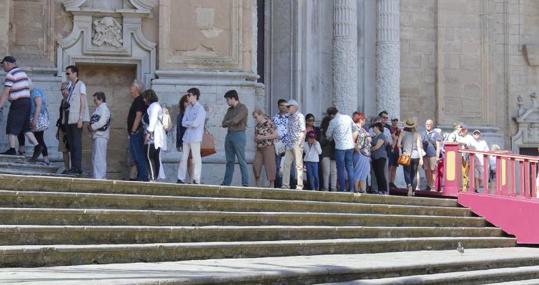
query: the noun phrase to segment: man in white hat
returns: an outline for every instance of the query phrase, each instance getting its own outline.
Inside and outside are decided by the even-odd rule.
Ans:
[[[287,102],[287,106],[289,114],[288,121],[288,139],[286,143],[286,148],[282,170],[282,189],[290,189],[290,174],[292,162],[295,162],[297,183],[296,188],[298,190],[303,190],[303,145],[305,138],[305,134],[306,128],[304,115],[299,110],[299,105],[297,101],[292,99]]]

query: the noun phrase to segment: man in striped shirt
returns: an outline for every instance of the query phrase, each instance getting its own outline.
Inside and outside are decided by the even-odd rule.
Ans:
[[[41,153],[41,145],[39,145],[34,135],[31,131],[30,123],[31,103],[30,95],[31,83],[29,78],[25,72],[16,65],[16,59],[11,56],[6,56],[0,63],[4,71],[7,72],[5,79],[3,92],[0,98],[0,108],[3,108],[6,101],[10,102],[6,131],[10,148],[1,154],[8,155],[16,155],[16,150],[17,136],[23,132],[30,142],[37,148],[34,152]]]

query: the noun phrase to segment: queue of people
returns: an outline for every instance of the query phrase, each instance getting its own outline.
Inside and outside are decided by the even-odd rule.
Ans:
[[[342,114],[336,107],[328,107],[319,127],[315,126],[316,119],[313,114],[302,115],[298,101],[279,99],[278,113],[271,117],[258,108],[251,113],[255,121],[254,142],[256,149],[253,171],[256,185],[288,189],[305,189],[328,191],[368,192],[386,194],[396,186],[397,169],[402,166],[408,195],[413,195],[419,184],[418,175],[420,166],[425,170],[426,190],[441,190],[440,178],[443,168],[443,142],[456,142],[465,147],[480,150],[489,150],[478,129],[470,137],[464,124],[456,124],[454,132],[444,137],[431,119],[425,122],[425,132],[418,133],[415,120],[407,119],[401,129],[398,118],[393,118],[390,125],[388,112],[382,111],[368,123],[364,113]],[[61,101],[56,136],[59,142],[58,151],[62,153],[66,174],[78,175],[82,174],[82,132],[85,124],[92,139],[92,158],[93,178],[107,179],[107,152],[112,116],[107,104],[105,92],[97,92],[92,95],[95,111],[90,116],[86,85],[79,77],[78,67],[72,65],[65,68],[67,81],[60,85]],[[131,180],[153,181],[166,178],[162,162],[162,152],[167,151],[167,133],[173,128],[168,109],[162,106],[155,91],[136,80],[130,85],[130,93],[133,99],[127,118],[129,167]],[[49,125],[49,114],[46,95],[39,88],[33,88],[29,76],[16,65],[16,59],[7,55],[0,63],[7,73],[0,102],[0,108],[9,100],[10,106],[6,130],[10,148],[2,154],[9,155],[24,154],[24,144],[26,139],[35,147],[30,161],[35,161],[42,155],[44,163],[49,164],[48,151],[43,136]],[[200,102],[201,91],[193,86],[181,97],[178,105],[179,113],[176,119],[176,148],[181,154],[177,172],[177,183],[200,184],[202,171],[202,146],[206,132],[207,112]],[[245,156],[248,109],[240,100],[237,90],[229,90],[223,95],[228,107],[221,124],[227,131],[224,148],[226,160],[225,172],[221,185],[231,185],[237,158],[241,174],[241,186],[249,186],[249,172]],[[483,167],[476,167],[476,185],[481,185]],[[467,175],[468,159],[464,156],[463,173]],[[264,184],[261,177],[263,168],[268,184]],[[482,157],[475,162],[484,163]]]

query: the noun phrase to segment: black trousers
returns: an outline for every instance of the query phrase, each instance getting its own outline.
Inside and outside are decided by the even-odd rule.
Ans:
[[[39,145],[43,146],[42,147],[42,153],[41,153],[44,157],[48,156],[48,150],[44,140],[44,131],[41,131],[37,132],[33,132]]]
[[[155,181],[159,177],[160,165],[160,148],[155,148],[154,144],[146,144],[145,147],[146,159],[148,164],[149,172],[149,178],[151,181]]]
[[[387,182],[385,172],[386,174],[386,158],[380,158],[379,159],[375,159],[372,163],[374,172],[376,179],[378,192],[387,192],[388,188],[387,187]]]
[[[68,142],[70,149],[71,162],[71,166],[73,170],[82,171],[82,143],[81,139],[82,133],[82,128],[78,128],[76,124],[69,124],[66,129]]]

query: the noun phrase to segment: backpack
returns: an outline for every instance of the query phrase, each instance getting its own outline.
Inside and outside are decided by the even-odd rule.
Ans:
[[[173,125],[170,113],[168,108],[163,106],[162,107],[162,113],[163,111],[161,122],[165,131],[168,132],[173,129]]]

